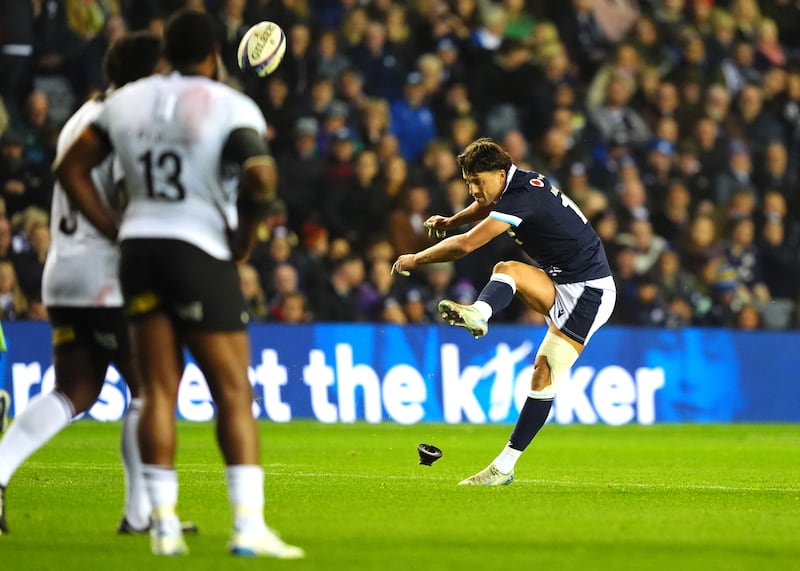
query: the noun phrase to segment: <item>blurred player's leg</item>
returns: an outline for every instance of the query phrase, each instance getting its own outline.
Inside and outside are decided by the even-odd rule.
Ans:
[[[120,442],[120,453],[123,465],[125,481],[125,492],[124,515],[118,527],[118,532],[124,534],[146,532],[150,526],[150,516],[152,508],[147,493],[142,472],[142,464],[137,435],[141,404],[141,399],[132,397],[123,420]]]
[[[175,442],[175,410],[180,379],[183,371],[183,359],[170,321],[164,314],[156,313],[136,321],[132,327],[132,350],[141,375],[143,402],[138,427],[138,432],[145,484],[152,508],[151,531],[151,551],[157,555],[178,555],[188,553],[176,510],[178,495],[178,481],[174,466]]]
[[[87,411],[97,399],[105,377],[108,361],[95,355],[89,350],[81,346],[57,347],[53,356],[56,381],[55,389],[49,393],[36,395],[21,413],[19,413],[0,442],[0,486],[5,488],[17,468],[31,455],[49,441],[64,428],[69,425],[75,415]]]
[[[226,464],[226,478],[229,497],[234,517],[234,526],[229,548],[233,554],[244,556],[267,556],[281,558],[299,558],[305,556],[302,549],[285,543],[267,525],[264,519],[264,476],[260,461],[257,425],[252,413],[252,388],[247,376],[247,368],[249,361],[249,340],[246,331],[207,333],[188,332],[185,337],[190,348],[206,378],[217,408],[217,439]]]

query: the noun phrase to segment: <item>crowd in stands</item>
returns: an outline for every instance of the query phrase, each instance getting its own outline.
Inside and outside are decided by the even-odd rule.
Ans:
[[[422,225],[428,215],[455,213],[470,202],[455,156],[476,137],[489,136],[504,144],[517,166],[543,172],[580,206],[603,240],[619,290],[613,324],[668,327],[705,326],[750,329],[800,328],[800,4],[795,0],[166,0],[0,0],[0,319],[47,319],[40,297],[41,273],[53,230],[48,221],[55,142],[60,126],[81,102],[106,90],[101,63],[108,44],[129,29],[162,30],[168,14],[184,6],[207,11],[219,25],[220,79],[252,96],[264,113],[280,177],[278,193],[252,259],[241,267],[241,283],[254,321],[435,323],[441,320],[436,307],[441,298],[471,303],[499,259],[521,259],[517,246],[505,235],[456,263],[433,264],[407,278],[389,273],[395,255],[419,250],[432,242]],[[244,75],[236,64],[237,43],[250,24],[273,19],[285,29],[289,48],[277,72],[263,80]],[[541,318],[516,302],[494,320],[508,323],[541,323]]]

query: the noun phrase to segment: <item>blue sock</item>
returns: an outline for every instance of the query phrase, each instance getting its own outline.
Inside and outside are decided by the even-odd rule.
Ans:
[[[497,279],[493,276],[480,293],[477,301],[482,301],[488,304],[492,310],[493,315],[504,309],[510,304],[514,297],[515,291],[514,282],[508,278],[511,283],[508,283],[505,279],[501,280]]]
[[[549,414],[553,401],[552,399],[544,400],[536,399],[528,397],[524,404],[509,440],[509,446],[516,450],[522,451],[528,446],[541,428],[545,423]]]

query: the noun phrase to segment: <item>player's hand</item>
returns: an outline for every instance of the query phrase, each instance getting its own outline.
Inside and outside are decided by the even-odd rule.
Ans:
[[[427,230],[429,237],[442,238],[446,237],[446,228],[447,218],[439,215],[435,215],[428,218],[423,225]]]
[[[416,269],[416,264],[414,258],[414,254],[404,254],[399,257],[392,266],[391,273],[401,275],[405,277],[410,276],[410,270]]]

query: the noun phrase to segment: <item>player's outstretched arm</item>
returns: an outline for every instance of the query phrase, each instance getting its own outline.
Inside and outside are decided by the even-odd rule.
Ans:
[[[116,240],[118,229],[118,222],[104,204],[91,176],[92,169],[100,164],[112,151],[110,144],[95,127],[89,126],[81,133],[60,158],[56,159],[55,174],[71,201],[98,230],[112,241]]]
[[[469,224],[485,219],[491,210],[491,207],[481,206],[477,202],[473,202],[459,212],[450,217],[446,217],[439,215],[435,215],[428,218],[424,224],[428,231],[429,236],[439,238],[444,238],[448,230],[458,227],[465,224]]]
[[[484,245],[495,237],[504,232],[510,227],[509,223],[491,218],[485,218],[482,222],[463,234],[454,235],[415,254],[404,254],[398,257],[392,267],[392,272],[404,275],[424,264],[457,260]]]

